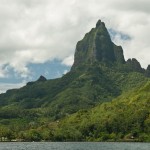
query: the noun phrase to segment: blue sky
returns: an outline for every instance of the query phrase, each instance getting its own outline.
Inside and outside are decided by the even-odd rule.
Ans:
[[[25,77],[25,78],[16,73],[12,68],[8,69],[7,75],[8,74],[10,74],[6,77],[1,77],[0,80],[1,83],[19,83],[23,81],[23,79],[25,83],[26,82],[33,80],[33,81],[38,79],[40,76],[41,75],[45,76],[48,79],[58,78],[62,76],[62,75],[67,73],[70,69],[70,66],[63,65],[60,61],[56,60],[52,61],[50,61],[43,63],[36,64],[32,63],[28,64],[27,67],[28,68],[30,73],[29,73],[27,77]]]
[[[75,0],[62,0],[60,4],[60,0],[12,0],[0,0],[0,92],[4,92],[8,89],[21,87],[27,83],[25,82],[37,80],[40,75],[44,75],[48,79],[60,77],[69,70],[73,62],[73,57],[77,41],[81,40],[85,34],[94,27],[98,19],[101,19],[106,25],[115,44],[123,46],[125,59],[136,57],[141,63],[142,67],[146,68],[149,63],[150,53],[149,54],[150,46],[150,35],[148,31],[150,31],[150,1],[146,0],[128,0],[124,1],[116,0]]]
[[[52,79],[61,77],[62,75],[67,73],[70,70],[71,66],[68,66],[63,64],[58,60],[54,60],[52,61],[48,61],[44,63],[35,64],[33,63],[28,64],[27,67],[30,73],[29,73],[27,77],[23,77],[19,74],[14,71],[13,68],[8,69],[8,73],[7,71],[8,76],[6,77],[1,77],[0,80],[0,92],[5,92],[7,89],[18,88],[23,86],[26,85],[27,82],[32,81],[36,81],[41,75],[47,78],[48,79]]]

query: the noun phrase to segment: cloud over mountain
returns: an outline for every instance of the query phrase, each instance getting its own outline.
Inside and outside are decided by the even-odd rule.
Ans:
[[[146,67],[149,62],[150,52],[149,54],[150,46],[150,35],[148,32],[150,29],[150,11],[148,7],[150,2],[146,0],[140,0],[136,1],[132,0],[121,1],[117,0],[104,0],[106,1],[98,0],[62,0],[61,2],[58,0],[38,0],[40,1],[32,0],[0,0],[0,18],[1,22],[0,27],[0,77],[3,77],[7,75],[7,68],[13,68],[15,72],[24,78],[30,74],[30,69],[26,66],[30,63],[42,63],[56,59],[60,60],[64,64],[71,65],[73,61],[73,56],[75,49],[76,42],[81,39],[86,32],[92,27],[98,19],[102,19],[108,28],[115,30],[118,34],[112,35],[114,40],[117,44],[122,45],[125,53],[125,57],[136,57],[141,63],[143,67]],[[130,36],[130,39],[124,39],[119,33]]]

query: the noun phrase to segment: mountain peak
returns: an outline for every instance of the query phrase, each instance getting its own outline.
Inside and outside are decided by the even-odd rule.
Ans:
[[[106,62],[104,63],[111,62],[119,61],[116,59],[120,58],[118,59],[122,58],[122,62],[125,62],[122,50],[122,48],[115,45],[111,40],[110,36],[106,27],[105,26],[104,22],[102,22],[103,21],[99,20],[98,21],[96,24],[96,28],[92,28],[92,29],[89,33],[85,34],[84,38],[80,41],[77,44],[75,53],[73,69],[83,64],[91,64],[95,62],[95,61],[102,62]],[[119,52],[119,56],[118,58],[118,54]],[[121,55],[123,56],[120,56]]]
[[[98,20],[97,24],[96,22],[96,27],[99,27],[101,24],[102,23],[101,20]]]
[[[145,75],[148,77],[150,77],[150,65],[148,65],[146,70]]]
[[[37,81],[38,81],[42,82],[48,80],[43,76],[41,75]]]
[[[103,26],[105,27],[104,21],[103,23],[101,20],[97,20],[99,21],[96,23],[96,28]]]
[[[128,59],[126,63],[127,63],[127,64],[130,69],[130,70],[139,72],[143,72],[143,69],[138,61],[134,58],[130,59]]]
[[[150,72],[150,65],[148,65],[147,67],[147,71],[148,69]]]
[[[27,86],[32,85],[38,82],[44,82],[48,80],[43,76],[41,75],[38,79],[37,81],[32,81],[27,83]]]

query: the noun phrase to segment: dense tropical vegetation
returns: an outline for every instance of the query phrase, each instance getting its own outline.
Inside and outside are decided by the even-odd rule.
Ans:
[[[150,89],[150,66],[145,71],[136,59],[130,59],[125,61],[121,46],[117,46],[112,42],[104,23],[99,20],[95,28],[85,35],[83,39],[77,43],[74,63],[71,69],[67,74],[60,78],[52,80],[48,80],[42,76],[36,81],[27,83],[27,85],[19,89],[8,90],[5,94],[0,94],[0,141],[9,141],[13,139],[28,141],[110,141],[150,141],[149,131],[150,133],[150,117],[149,113],[150,101],[149,103],[150,95],[149,93]]]

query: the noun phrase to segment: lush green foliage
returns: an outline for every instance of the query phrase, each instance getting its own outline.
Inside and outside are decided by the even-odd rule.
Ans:
[[[73,115],[68,117],[60,122],[56,131],[56,132],[60,132],[57,136],[58,139],[67,140],[79,140],[81,139],[87,141],[117,141],[121,140],[128,141],[126,140],[133,141],[131,140],[138,141],[150,141],[150,92],[149,94],[150,86],[150,81],[143,86],[138,88],[134,90],[123,94],[116,99],[111,102],[104,103],[93,108],[94,109],[87,110],[83,110]]]
[[[74,141],[81,140],[92,141],[120,140],[131,139],[143,141],[150,141],[148,133],[149,133],[149,100],[150,96],[148,93],[150,88],[149,83],[149,66],[147,70],[142,69],[139,63],[136,59],[130,59],[126,62],[123,55],[123,51],[121,47],[114,44],[111,40],[107,30],[103,22],[99,21],[96,26],[90,32],[86,34],[83,40],[79,41],[76,48],[75,60],[70,72],[60,78],[52,80],[47,80],[42,76],[36,81],[27,83],[27,85],[19,89],[8,90],[5,94],[0,94],[0,134],[1,140],[10,140],[14,138],[21,139],[28,141],[52,140],[55,141]],[[116,100],[111,101],[116,98]]]
[[[103,103],[93,108],[85,110],[81,110],[75,114],[67,116],[63,119],[55,121],[51,121],[46,118],[42,117],[36,120],[18,119],[17,120],[13,119],[11,120],[11,124],[8,124],[7,127],[3,125],[0,126],[0,135],[9,139],[15,138],[19,139],[23,139],[26,141],[39,141],[43,140],[54,141],[150,141],[150,100],[149,102],[150,96],[149,92],[150,88],[150,80],[147,83],[129,92],[125,92],[120,96],[112,101]],[[5,125],[7,122],[5,119]]]

